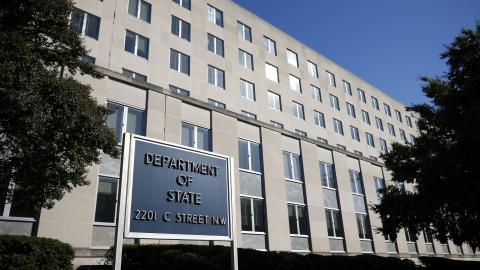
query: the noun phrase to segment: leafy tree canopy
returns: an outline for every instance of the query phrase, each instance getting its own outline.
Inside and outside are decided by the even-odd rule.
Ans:
[[[67,193],[75,187],[86,185],[86,167],[94,162],[99,162],[100,149],[109,155],[118,156],[114,135],[104,124],[109,113],[107,108],[99,105],[90,95],[91,87],[75,80],[73,76],[78,73],[100,78],[100,74],[89,64],[80,60],[80,56],[88,54],[78,33],[69,26],[69,17],[74,4],[69,0],[1,0],[0,6],[0,185],[4,191],[11,182],[15,183],[15,189],[9,189],[8,196],[10,200],[13,191],[15,202],[36,210],[42,207],[50,208]],[[64,67],[67,72],[60,76]]]
[[[444,243],[450,238],[456,244],[468,243],[470,246],[480,248],[480,73],[480,21],[477,21],[475,29],[463,29],[460,34],[446,49],[440,58],[445,59],[449,69],[445,75],[433,78],[423,77],[423,91],[427,97],[431,99],[431,104],[419,104],[408,108],[419,115],[418,124],[419,134],[414,144],[392,144],[392,150],[382,156],[388,169],[392,172],[393,181],[412,183],[419,191],[414,193],[390,187],[386,188],[384,198],[379,205],[373,206],[373,210],[381,216],[384,225],[382,231],[394,238],[401,228],[407,228],[417,233],[428,229],[435,238]]]

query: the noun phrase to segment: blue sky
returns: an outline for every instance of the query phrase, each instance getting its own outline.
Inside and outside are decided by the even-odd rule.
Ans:
[[[439,56],[459,32],[461,28],[473,28],[476,20],[480,20],[480,0],[323,0],[233,0],[242,6],[320,53],[406,105],[428,101],[421,91],[421,83],[418,78],[423,75],[432,76],[445,74],[447,67]]]

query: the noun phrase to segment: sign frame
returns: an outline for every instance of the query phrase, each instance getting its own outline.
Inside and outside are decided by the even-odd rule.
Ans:
[[[124,234],[125,238],[155,239],[170,240],[191,240],[214,241],[232,241],[232,227],[234,214],[232,211],[233,201],[232,203],[233,185],[233,162],[232,158],[225,155],[215,153],[199,149],[189,147],[173,143],[154,139],[143,136],[131,134],[130,140],[129,155],[128,174],[125,180],[127,184],[126,195],[125,223]],[[137,141],[142,141],[159,145],[170,148],[224,160],[226,163],[226,170],[227,202],[228,222],[228,236],[203,235],[185,234],[152,233],[147,233],[131,232],[130,229],[133,183],[134,164],[135,146]],[[122,174],[122,182],[124,180]]]
[[[135,237],[148,239],[169,240],[193,240],[216,241],[227,241],[231,243],[231,270],[238,270],[238,254],[237,250],[238,246],[236,238],[236,208],[234,174],[234,158],[228,156],[189,147],[144,136],[128,133],[123,133],[122,155],[120,177],[120,181],[118,191],[118,207],[116,219],[114,247],[115,253],[113,264],[113,269],[117,270],[121,270],[122,254],[124,237],[126,238]],[[131,210],[131,195],[133,180],[133,166],[134,158],[132,154],[135,146],[134,142],[138,139],[155,143],[159,143],[173,147],[180,148],[185,150],[219,158],[225,159],[227,163],[226,167],[227,171],[226,175],[228,188],[228,206],[229,220],[229,236],[209,236],[178,234],[152,234],[136,233],[132,234],[127,227],[127,218],[130,218],[130,211],[127,212],[127,206]]]

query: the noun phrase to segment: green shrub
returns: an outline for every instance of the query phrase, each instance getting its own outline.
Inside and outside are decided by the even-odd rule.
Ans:
[[[456,260],[438,257],[419,257],[420,261],[427,269],[436,270],[453,270],[457,269],[466,270],[476,270],[480,269],[480,261],[470,261]]]
[[[57,240],[45,238],[22,236],[1,235],[0,238],[0,265],[1,269],[12,270],[29,270],[33,269],[44,270],[67,270],[72,269],[72,261],[74,258],[74,252],[70,245],[61,242]]]
[[[305,255],[289,252],[266,252],[247,249],[238,249],[239,270],[342,270],[346,269],[367,270],[410,270],[416,268],[415,264],[409,260],[403,260],[396,258],[371,255],[347,256],[324,256],[312,254]],[[144,269],[148,270],[161,269],[177,270],[194,268],[196,270],[223,270],[230,269],[230,248],[219,246],[175,245],[125,245],[123,250],[122,259],[122,270]],[[113,248],[107,252],[107,261],[112,262],[113,256]]]

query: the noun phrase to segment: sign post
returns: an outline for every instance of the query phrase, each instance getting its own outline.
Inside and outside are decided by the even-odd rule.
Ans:
[[[116,270],[120,270],[123,238],[160,239],[222,241],[231,241],[232,257],[232,269],[236,270],[238,263],[236,242],[234,238],[235,218],[233,194],[233,159],[227,156],[170,143],[132,134],[125,134],[122,162],[119,209],[115,239],[115,258],[114,265]]]

